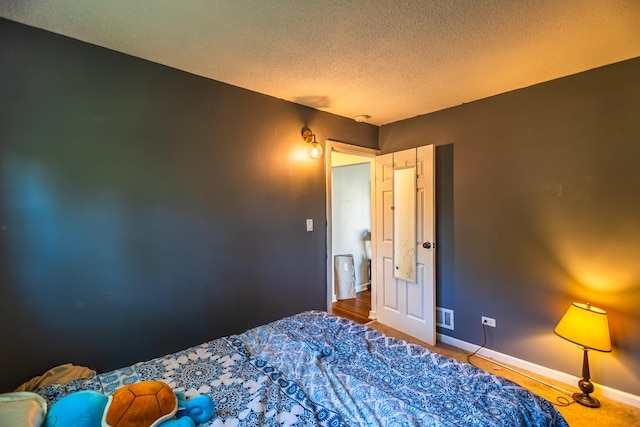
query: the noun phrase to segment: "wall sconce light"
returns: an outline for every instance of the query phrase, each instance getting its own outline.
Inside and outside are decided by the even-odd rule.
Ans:
[[[304,141],[310,144],[308,148],[308,155],[313,159],[317,159],[321,157],[323,153],[323,149],[321,145],[316,141],[316,137],[310,129],[305,126],[302,129],[301,133]]]
[[[554,329],[555,333],[562,338],[577,345],[584,350],[583,360],[582,377],[578,384],[582,393],[574,393],[573,397],[575,401],[585,406],[593,408],[600,407],[600,402],[589,394],[594,391],[594,387],[590,380],[588,356],[588,350],[594,350],[604,352],[611,352],[611,346],[607,315],[606,311],[592,306],[588,303],[584,304],[574,302],[567,311]]]

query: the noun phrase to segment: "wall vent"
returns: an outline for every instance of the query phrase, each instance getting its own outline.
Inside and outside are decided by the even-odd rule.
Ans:
[[[453,310],[439,307],[436,307],[436,325],[447,329],[454,330],[454,314]]]

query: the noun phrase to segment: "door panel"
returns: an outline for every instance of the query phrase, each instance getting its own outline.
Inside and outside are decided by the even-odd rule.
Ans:
[[[396,312],[398,308],[397,299],[397,287],[393,286],[387,286],[382,288],[382,296],[384,307],[387,309],[396,310]],[[384,262],[384,271],[383,275],[385,283],[392,283],[394,270],[393,263],[391,258],[385,258],[383,262]]]
[[[417,338],[430,344],[435,344],[435,249],[434,152],[434,146],[430,145],[376,157],[376,218],[375,222],[376,238],[376,252],[375,261],[377,282],[375,299],[376,315],[380,322]],[[417,178],[416,205],[416,282],[394,278],[393,229],[393,169],[415,166]],[[430,248],[423,248],[424,241],[432,244]]]
[[[393,240],[393,209],[392,211],[393,203],[393,194],[391,190],[387,191],[383,191],[382,195],[383,201],[383,229],[382,234],[383,240],[387,243],[392,244]]]
[[[423,303],[424,299],[424,287],[420,285],[424,279],[424,266],[418,265],[417,271],[416,273],[417,279],[416,283],[407,283],[407,315],[417,319],[423,319],[425,316],[425,308]]]

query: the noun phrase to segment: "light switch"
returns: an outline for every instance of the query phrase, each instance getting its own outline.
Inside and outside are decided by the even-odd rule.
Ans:
[[[306,231],[308,232],[313,231],[313,219],[307,219],[306,222]]]

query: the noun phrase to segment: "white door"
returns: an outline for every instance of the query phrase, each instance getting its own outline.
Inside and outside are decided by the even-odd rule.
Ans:
[[[432,345],[436,343],[435,316],[435,236],[434,146],[430,145],[376,157],[375,192],[375,237],[376,241],[375,266],[375,313],[379,322],[405,333]],[[393,203],[393,170],[412,166],[416,167],[416,237],[415,241],[416,267],[416,282],[395,278],[393,231],[394,216]]]

